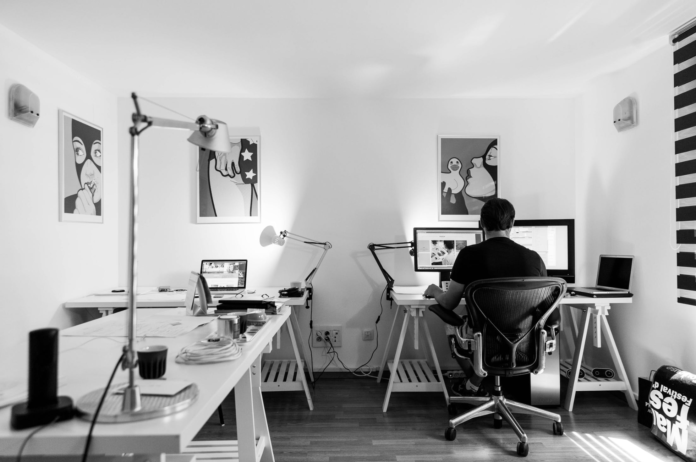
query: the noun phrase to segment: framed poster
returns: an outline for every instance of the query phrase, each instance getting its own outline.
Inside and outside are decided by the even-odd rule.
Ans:
[[[498,179],[500,137],[496,136],[472,136],[438,135],[438,156],[437,160],[438,174],[437,186],[438,196],[438,221],[479,221],[481,207],[485,202],[500,195]]]
[[[198,148],[197,195],[197,223],[260,223],[260,192],[261,177],[260,164],[260,137],[256,135],[229,139],[233,149],[228,153],[215,152],[202,148]]]
[[[96,125],[59,109],[59,148],[60,220],[64,222],[74,222],[103,223],[104,204],[103,145],[103,130]]]

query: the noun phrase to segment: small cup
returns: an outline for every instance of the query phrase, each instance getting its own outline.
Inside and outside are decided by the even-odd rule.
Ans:
[[[139,371],[140,375],[143,379],[157,379],[163,377],[166,371],[167,347],[163,345],[153,345],[151,346],[146,346],[137,351]]]
[[[240,334],[240,326],[241,328],[240,316],[236,315],[226,315],[218,318],[217,328],[218,335],[221,337],[228,337],[234,339],[239,338]]]

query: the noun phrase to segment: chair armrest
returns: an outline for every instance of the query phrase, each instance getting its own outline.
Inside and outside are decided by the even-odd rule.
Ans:
[[[482,335],[480,332],[475,332],[473,341],[475,345],[474,354],[474,370],[477,375],[481,377],[487,377],[488,373],[483,368],[483,361],[482,357],[483,347],[482,349],[483,344]]]
[[[437,304],[429,306],[429,310],[435,314],[444,322],[449,325],[456,327],[462,326],[464,323],[463,319],[451,310],[448,310]]]

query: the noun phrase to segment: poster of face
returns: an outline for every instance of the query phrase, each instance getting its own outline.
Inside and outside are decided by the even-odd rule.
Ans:
[[[204,148],[198,148],[198,158],[197,187],[198,201],[197,223],[253,223],[260,222],[260,180],[261,176],[260,167],[260,138],[255,136],[230,139],[232,151],[228,153],[211,151]]]
[[[440,221],[475,221],[479,220],[481,208],[486,201],[499,196],[498,171],[500,138],[496,136],[466,137],[462,136],[449,136],[439,135],[438,140],[438,217]]]
[[[103,132],[101,128],[91,123],[60,110],[59,114],[60,216],[60,220],[66,222],[76,222],[103,223],[104,203],[103,197],[104,187],[103,164]]]

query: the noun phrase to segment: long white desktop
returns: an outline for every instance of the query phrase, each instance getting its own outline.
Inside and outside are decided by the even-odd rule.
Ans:
[[[243,346],[241,357],[233,361],[200,365],[184,365],[175,363],[175,356],[183,347],[203,339],[216,330],[216,321],[174,338],[147,337],[138,344],[166,345],[168,349],[166,379],[188,380],[195,383],[200,391],[197,401],[184,411],[166,417],[137,422],[113,424],[97,424],[94,430],[90,454],[118,455],[123,454],[181,454],[231,390],[235,388],[235,401],[239,460],[273,461],[274,457],[261,394],[260,370],[262,353],[270,350],[273,338],[287,321],[291,311],[290,307],[281,307],[280,314],[272,316],[250,343]],[[83,327],[85,324],[61,331],[59,350],[59,374],[66,382],[59,390],[59,394],[70,396],[75,401],[90,392],[105,386],[116,362],[121,354],[126,337],[70,337],[73,330]],[[77,419],[54,424],[35,434],[23,450],[25,455],[78,455],[82,453],[90,422]],[[23,441],[33,429],[17,431],[10,428],[10,407],[0,408],[0,456],[16,456]],[[96,327],[122,325],[125,334],[126,312],[91,321]],[[141,311],[171,319],[174,324],[184,316],[184,309],[149,309]],[[113,384],[126,382],[126,372],[118,371]]]
[[[244,292],[244,296],[238,300],[253,300],[274,299],[292,308],[290,315],[285,322],[285,326],[292,345],[295,360],[270,360],[264,362],[262,373],[262,388],[263,392],[288,391],[304,391],[309,409],[313,411],[313,402],[307,381],[303,372],[307,361],[310,356],[295,310],[305,305],[307,301],[307,291],[303,296],[294,298],[279,298],[278,294],[281,287],[261,287],[254,289],[253,293]],[[127,296],[122,293],[111,293],[107,290],[98,294],[94,294],[64,302],[64,308],[72,310],[91,310],[98,309],[102,316],[107,316],[113,314],[115,310],[127,308]],[[168,308],[185,307],[186,291],[158,292],[156,287],[143,287],[138,291],[137,302],[139,308]],[[276,335],[276,348],[281,349],[281,335]],[[310,364],[307,369],[311,381],[314,381],[313,371]],[[221,299],[216,296],[212,301],[216,302]]]

